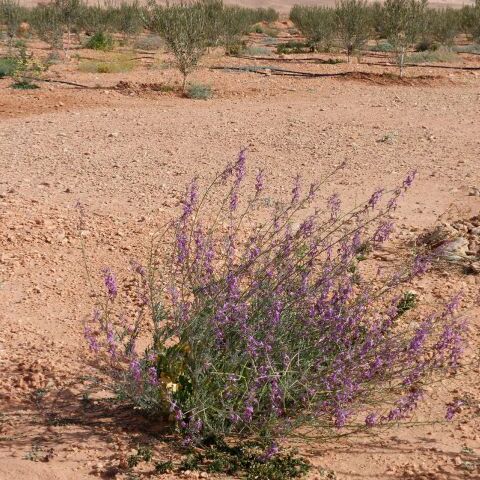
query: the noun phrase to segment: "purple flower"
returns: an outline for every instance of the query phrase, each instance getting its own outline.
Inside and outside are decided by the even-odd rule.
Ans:
[[[130,363],[130,372],[133,378],[137,383],[141,381],[142,375],[142,371],[140,363],[137,359],[133,359]]]
[[[393,230],[394,226],[393,222],[389,221],[387,221],[380,224],[373,236],[373,241],[376,243],[382,243],[386,241],[390,236]]]
[[[300,190],[301,186],[300,182],[301,178],[298,174],[294,181],[294,185],[292,189],[292,196],[291,203],[292,205],[296,204],[299,200],[300,196]]]
[[[414,263],[411,272],[411,277],[421,276],[422,275],[427,271],[430,264],[430,260],[428,257],[421,255],[417,255],[414,260]]]
[[[131,260],[130,264],[133,271],[138,274],[142,277],[145,277],[146,275],[146,271],[144,267],[137,261],[133,259],[134,260]]]
[[[332,220],[336,220],[338,217],[340,211],[341,205],[341,201],[339,195],[336,193],[332,194],[327,201],[327,205],[330,211],[331,219]]]
[[[253,406],[250,404],[251,405],[247,405],[243,413],[243,419],[246,423],[250,423],[252,421],[254,410]]]
[[[375,208],[375,207],[382,197],[384,190],[385,189],[378,189],[378,190],[374,192],[368,202],[368,206],[373,209]]]
[[[158,385],[158,380],[157,371],[156,367],[152,366],[148,368],[148,380],[151,385],[154,386]]]
[[[415,169],[408,173],[407,177],[404,180],[402,185],[405,190],[409,188],[412,185],[417,173],[417,170]]]
[[[105,268],[103,271],[104,275],[104,282],[109,298],[113,300],[117,295],[118,292],[116,280],[113,273],[109,268]]]
[[[187,189],[184,201],[183,202],[183,211],[182,220],[185,221],[191,216],[196,205],[198,196],[198,187],[197,180],[195,177],[191,182]]]
[[[100,349],[100,347],[95,335],[94,334],[90,326],[86,325],[85,324],[84,331],[84,336],[88,343],[89,347],[89,349],[93,352],[97,353]]]
[[[375,413],[371,413],[367,415],[365,419],[365,425],[368,427],[374,427],[378,422],[378,415]]]
[[[239,154],[237,161],[234,167],[235,179],[235,186],[239,186],[243,179],[245,175],[246,171],[246,149],[242,149]]]
[[[261,457],[261,460],[265,462],[270,460],[278,454],[280,450],[277,443],[273,442],[267,449]]]
[[[337,428],[341,428],[345,426],[347,422],[349,414],[348,411],[342,408],[337,408],[334,413],[334,421],[335,425]]]
[[[238,206],[238,190],[235,188],[233,188],[230,197],[230,211],[232,212],[236,211],[236,210]]]
[[[177,259],[179,264],[182,265],[184,264],[188,256],[188,241],[187,236],[183,227],[180,227],[177,231],[176,239],[177,247]]]
[[[458,400],[458,399],[453,402],[447,405],[446,414],[445,413],[445,418],[447,421],[451,421],[461,410],[461,408],[464,404],[465,403],[461,400]]]
[[[264,180],[265,182],[264,174],[263,170],[260,169],[257,174],[256,176],[255,189],[257,195],[261,193],[264,189]]]
[[[462,297],[461,293],[459,293],[454,296],[446,306],[445,309],[445,314],[448,315],[453,315],[453,314],[459,307]]]

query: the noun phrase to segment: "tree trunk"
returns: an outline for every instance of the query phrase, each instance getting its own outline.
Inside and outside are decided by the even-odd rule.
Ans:
[[[187,75],[185,72],[183,75],[183,83],[182,87],[183,93],[186,93],[186,87]]]
[[[400,55],[400,78],[404,77],[403,76],[404,64],[405,53],[405,49],[403,46]]]

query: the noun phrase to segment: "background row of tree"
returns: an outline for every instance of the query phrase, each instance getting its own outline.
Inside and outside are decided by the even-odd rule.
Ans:
[[[12,48],[20,36],[35,35],[57,50],[62,49],[68,51],[74,40],[92,48],[108,49],[112,47],[114,34],[126,42],[144,32],[151,32],[159,35],[173,54],[184,77],[193,69],[208,47],[223,45],[228,53],[235,53],[240,50],[244,36],[258,23],[277,21],[278,15],[274,9],[253,9],[224,5],[222,0],[199,0],[192,2],[160,6],[153,2],[142,4],[135,2],[112,5],[88,5],[81,0],[56,0],[30,8],[21,7],[16,0],[0,0],[0,27],[6,43]],[[335,7],[305,6],[294,6],[290,13],[290,19],[305,38],[307,47],[314,51],[329,50],[334,46],[345,50],[349,58],[354,52],[359,51],[371,40],[385,39],[396,56],[402,73],[406,52],[418,42],[422,42],[427,50],[437,43],[451,48],[460,33],[473,42],[480,42],[480,0],[473,5],[457,9],[448,8],[438,9],[429,8],[427,0],[387,0],[383,3],[370,4],[363,0],[339,0]]]

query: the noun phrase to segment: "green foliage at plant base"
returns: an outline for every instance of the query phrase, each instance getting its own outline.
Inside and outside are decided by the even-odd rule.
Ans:
[[[400,300],[397,305],[397,315],[400,316],[412,309],[417,305],[418,301],[418,295],[414,292],[410,291],[406,291]]]
[[[180,471],[193,470],[202,470],[213,474],[242,475],[248,480],[285,480],[304,477],[310,468],[309,463],[291,453],[281,454],[277,452],[272,454],[254,443],[247,443],[236,446],[230,446],[222,441],[215,441],[212,445],[198,452],[191,453],[183,461],[180,467]]]

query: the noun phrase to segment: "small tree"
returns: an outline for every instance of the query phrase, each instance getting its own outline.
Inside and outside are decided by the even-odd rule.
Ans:
[[[369,38],[371,30],[371,16],[367,6],[366,0],[341,0],[337,5],[335,9],[335,14],[336,26],[340,42],[347,52],[348,61],[350,61],[351,54],[355,51],[363,47]]]
[[[429,31],[434,40],[448,47],[452,46],[455,38],[459,32],[460,28],[460,17],[458,11],[450,8],[439,10],[433,10],[429,11]]]
[[[476,0],[475,5],[470,7],[465,7],[464,14],[464,18],[465,32],[471,36],[474,42],[480,43],[480,0]]]
[[[313,51],[318,51],[321,46],[328,48],[332,40],[335,26],[333,10],[325,7],[306,7],[295,5],[290,12],[290,19],[305,37],[308,41]]]
[[[63,49],[63,24],[61,10],[53,4],[39,5],[32,10],[31,17],[31,22],[34,30],[38,37],[45,42],[48,43],[53,50]]]
[[[427,6],[427,0],[386,0],[384,8],[385,12],[384,18],[385,22],[385,33],[388,41],[394,48],[396,59],[400,72],[400,78],[403,74],[406,53],[408,49],[414,45],[424,29],[425,21],[425,14]]]
[[[183,77],[183,90],[185,93],[187,77],[197,66],[205,52],[209,43],[209,34],[208,21],[204,6],[198,3],[194,4],[186,4],[182,3],[175,5],[169,5],[165,7],[154,5],[151,6],[150,28],[151,28],[163,37],[168,47],[174,56],[177,67],[180,71]]]
[[[238,53],[241,47],[242,37],[248,33],[252,24],[255,23],[254,17],[248,9],[235,6],[228,6],[223,8],[221,20],[221,40],[226,50],[227,54],[234,54]]]
[[[20,25],[24,19],[23,17],[24,13],[24,9],[20,6],[16,0],[0,0],[0,26],[4,25],[6,34],[8,39],[8,45],[10,49],[13,45],[13,41],[19,29]]]
[[[113,22],[116,31],[120,32],[123,36],[125,41],[132,37],[137,36],[143,29],[144,24],[143,21],[141,8],[138,2],[134,1],[133,3],[122,2],[119,7],[115,8],[113,12],[114,18]]]
[[[68,51],[71,47],[71,36],[72,32],[78,27],[79,21],[81,17],[82,11],[82,5],[81,0],[55,0],[54,4],[58,11],[64,30],[67,34],[67,44],[63,46]]]

